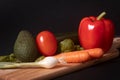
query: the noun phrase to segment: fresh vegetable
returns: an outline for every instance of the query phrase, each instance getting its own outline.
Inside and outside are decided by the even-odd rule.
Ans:
[[[78,63],[85,62],[89,60],[90,60],[90,56],[88,52],[80,52],[79,54],[79,51],[74,51],[72,52],[68,52],[62,53],[54,57],[58,58],[57,59],[61,58],[62,60],[62,57],[64,61],[65,59],[65,62],[70,63]]]
[[[75,45],[75,50],[78,50],[76,51],[80,50],[84,50],[84,48],[79,45]]]
[[[64,40],[60,42],[60,51],[63,52],[69,52],[75,50],[75,47],[73,46],[75,46],[73,41],[70,39],[64,39]]]
[[[75,46],[77,44],[79,44],[78,34],[77,31],[76,32],[72,32],[60,33],[55,34],[55,36],[57,40],[58,44],[59,43],[64,40],[66,39],[70,39],[74,42]]]
[[[36,37],[36,41],[38,48],[39,52],[45,56],[50,56],[54,55],[57,49],[57,42],[56,38],[52,32],[45,30],[46,31],[42,31],[39,33],[38,34]]]
[[[34,61],[37,62],[45,58],[45,56],[41,56],[39,57]]]
[[[61,48],[65,46],[61,46],[61,41],[62,43],[62,45],[67,45],[63,43],[65,43],[64,40],[67,39],[71,39],[72,41],[72,43],[73,41],[75,45],[78,45],[79,44],[78,33],[76,32],[67,32],[65,33],[56,33],[55,36],[57,40],[57,44],[58,44],[56,53],[60,53],[66,51],[70,51],[72,50],[68,50],[64,49],[63,51],[60,49],[63,49]],[[76,48],[77,48],[77,47],[76,46]]]
[[[63,52],[68,52],[78,50],[83,50],[80,46],[80,45],[75,44],[73,40],[69,38],[67,38],[65,39],[59,42],[61,43],[57,44],[60,46],[58,48],[60,53]]]
[[[85,49],[97,48],[101,48],[105,51],[103,52],[106,52],[111,48],[113,40],[114,34],[114,26],[113,22],[109,19],[106,19],[102,17],[107,13],[104,12],[102,13],[97,17],[93,16],[83,18],[80,22],[78,32],[80,45]]]
[[[52,57],[45,57],[45,58],[37,62],[33,62],[21,63],[16,63],[6,62],[8,63],[4,62],[0,63],[0,67],[1,69],[14,68],[20,68],[33,67],[37,67],[48,68],[52,68],[56,66],[58,62],[58,60],[56,58]]]
[[[18,35],[16,40],[14,44],[14,48],[13,52],[15,55],[17,59],[23,62],[31,62],[36,60],[39,56],[39,55],[35,41],[35,40],[30,32],[26,30],[21,30]]]
[[[78,51],[66,52],[59,54],[55,55],[54,57],[58,59],[62,58],[63,60],[64,58],[65,62],[69,63],[73,63],[77,62],[81,63],[79,62],[84,62],[88,61],[92,59],[97,59],[102,57],[104,53],[102,49],[100,48],[95,48],[93,49],[84,50]]]
[[[10,53],[9,55],[1,55],[0,58],[0,62],[22,62],[20,61],[16,58],[16,57],[14,53]]]
[[[0,56],[0,62],[6,62],[10,61],[9,58],[9,56],[7,55],[2,55],[4,56]]]
[[[92,48],[94,49],[81,50],[81,52],[88,52],[92,59],[93,58],[101,58],[102,57],[104,53],[103,49],[99,48]]]

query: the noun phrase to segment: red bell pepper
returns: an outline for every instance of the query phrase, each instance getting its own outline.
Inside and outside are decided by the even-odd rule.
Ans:
[[[113,22],[109,19],[106,19],[102,17],[107,13],[104,12],[102,13],[97,17],[93,16],[83,18],[80,22],[78,32],[80,45],[85,49],[96,48],[101,48],[105,51],[103,52],[106,52],[111,48],[114,36],[114,26]]]

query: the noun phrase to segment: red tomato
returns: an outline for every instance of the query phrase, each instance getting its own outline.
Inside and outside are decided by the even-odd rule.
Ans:
[[[36,42],[38,47],[38,49],[40,52],[41,53],[45,56],[50,56],[54,55],[57,49],[57,42],[56,38],[52,32],[45,30],[47,31],[43,31],[39,33],[38,34],[36,38]]]

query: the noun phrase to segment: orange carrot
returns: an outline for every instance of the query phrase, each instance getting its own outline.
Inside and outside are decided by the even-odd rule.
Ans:
[[[55,57],[59,59],[59,58],[63,58],[67,63],[73,63],[77,62],[75,63],[80,62],[85,62],[93,58],[98,58],[102,57],[103,53],[103,50],[100,48],[93,48],[95,49],[91,49],[79,51],[66,52],[58,54],[53,57]]]
[[[102,57],[104,53],[102,49],[100,48],[96,48],[92,49],[84,50],[82,51],[87,51],[92,58],[98,58]]]
[[[90,59],[90,54],[89,56],[88,52],[82,52],[78,51],[75,51],[71,52],[67,52],[61,53],[55,56],[57,58],[63,58],[65,61],[69,63],[70,62],[84,62]]]

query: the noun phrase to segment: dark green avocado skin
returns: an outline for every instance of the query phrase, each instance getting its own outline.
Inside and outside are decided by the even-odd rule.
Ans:
[[[39,54],[37,48],[36,43],[34,38],[30,32],[26,30],[21,30],[18,34],[17,38],[14,44],[14,50],[13,51],[17,59],[23,62],[31,62],[36,60],[39,56]]]

